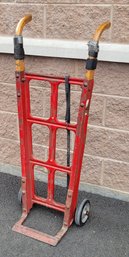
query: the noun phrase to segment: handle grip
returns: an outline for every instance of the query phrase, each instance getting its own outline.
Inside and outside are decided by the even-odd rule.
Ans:
[[[19,21],[19,23],[17,25],[16,30],[16,34],[17,36],[21,36],[22,34],[22,33],[24,26],[32,20],[32,16],[33,15],[29,14],[25,16]]]
[[[99,42],[101,36],[104,31],[110,28],[111,24],[108,20],[107,22],[102,23],[96,30],[94,36],[93,35],[93,40]]]
[[[96,30],[94,35],[93,36],[92,40],[88,42],[88,56],[89,56],[86,62],[86,77],[89,81],[90,80],[94,78],[94,72],[97,66],[97,58],[99,50],[99,41],[102,34],[106,29],[110,28],[111,24],[108,20],[107,22],[102,23]]]
[[[17,25],[16,29],[16,33],[14,39],[14,57],[16,61],[16,72],[20,72],[21,74],[21,71],[24,75],[25,66],[24,61],[24,53],[23,40],[22,33],[24,26],[32,20],[32,16],[33,15],[29,14],[25,16],[21,19]]]

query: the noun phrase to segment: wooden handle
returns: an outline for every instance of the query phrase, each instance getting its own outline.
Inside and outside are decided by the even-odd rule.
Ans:
[[[102,34],[106,29],[110,28],[111,24],[108,20],[107,22],[102,23],[96,30],[95,35],[94,33],[93,40],[94,40],[98,42]]]
[[[16,35],[19,36],[21,35],[23,30],[24,26],[32,20],[32,16],[33,15],[29,14],[25,16],[19,21],[19,22],[16,28]]]

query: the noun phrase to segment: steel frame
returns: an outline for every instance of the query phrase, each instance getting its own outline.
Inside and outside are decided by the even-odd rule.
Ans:
[[[32,20],[32,15],[28,14],[20,20],[16,28],[16,33],[14,39],[14,55],[16,62],[16,82],[17,98],[19,122],[21,156],[22,176],[22,200],[23,210],[21,218],[14,226],[13,230],[49,244],[55,246],[66,232],[73,222],[77,203],[79,182],[80,180],[81,169],[85,143],[86,138],[89,110],[91,99],[94,82],[94,72],[96,68],[99,48],[99,40],[103,32],[111,26],[110,22],[104,22],[98,27],[93,37],[93,40],[89,41],[88,46],[89,49],[88,54],[89,56],[86,62],[86,68],[85,79],[72,78],[68,78],[67,83],[80,86],[82,89],[81,97],[78,112],[78,116],[76,124],[69,123],[67,120],[63,122],[57,118],[58,90],[60,84],[65,82],[65,78],[63,77],[42,76],[34,74],[29,74],[25,73],[24,53],[22,32],[25,25]],[[54,236],[49,235],[27,227],[23,224],[34,203],[42,205],[63,212],[64,216],[63,224],[61,230]],[[50,116],[48,119],[44,119],[32,116],[30,104],[30,92],[29,88],[31,80],[36,80],[47,81],[51,86],[51,97]],[[62,166],[57,163],[55,159],[56,147],[56,133],[58,128],[64,129],[68,132],[73,131],[75,134],[73,157],[71,166]],[[47,161],[35,159],[33,155],[32,138],[32,124],[38,124],[49,127],[49,152]],[[43,198],[36,195],[34,183],[34,169],[35,165],[39,165],[48,169],[48,184],[47,197]],[[65,205],[55,201],[54,197],[55,171],[65,172],[69,177],[67,195]],[[67,163],[69,164],[69,159]]]
[[[77,122],[76,124],[70,124],[65,121],[63,122],[57,119],[58,92],[59,84],[65,83],[65,78],[59,77],[42,76],[33,74],[27,74],[23,72],[16,72],[16,82],[17,98],[19,122],[20,140],[21,155],[22,175],[22,197],[23,211],[21,219],[14,225],[13,230],[36,239],[55,246],[60,240],[74,220],[74,215],[77,203],[78,193],[78,189],[80,178],[81,168],[86,136],[88,120],[88,116],[92,92],[94,81],[92,80],[88,81],[76,78],[69,78],[69,83],[81,87],[82,91],[81,96]],[[23,224],[34,203],[42,205],[63,212],[64,216],[63,225],[60,231],[54,237],[25,226]],[[47,81],[51,86],[51,101],[50,116],[48,119],[44,119],[32,116],[30,102],[30,80],[36,80]],[[75,141],[72,165],[69,167],[60,165],[55,161],[56,145],[56,133],[59,128],[75,132]],[[47,161],[38,160],[33,157],[32,144],[32,124],[40,124],[49,128],[49,152]],[[70,178],[66,199],[66,203],[64,204],[59,203],[54,200],[54,177],[56,171],[64,172],[68,174]],[[48,193],[46,199],[36,195],[34,184],[34,166],[37,165],[47,168],[49,172],[48,179]]]

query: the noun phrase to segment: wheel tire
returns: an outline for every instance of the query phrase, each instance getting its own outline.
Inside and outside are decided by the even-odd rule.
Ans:
[[[75,212],[75,223],[76,225],[81,227],[82,226],[86,223],[89,217],[90,212],[90,208],[91,204],[90,206],[90,201],[86,199],[84,199],[78,206]]]
[[[21,206],[22,202],[22,189],[21,187],[18,193],[18,201]]]

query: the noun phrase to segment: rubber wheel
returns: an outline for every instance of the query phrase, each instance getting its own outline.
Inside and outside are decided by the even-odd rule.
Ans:
[[[18,201],[21,206],[22,202],[22,189],[21,187],[18,193]]]
[[[75,212],[75,223],[76,225],[81,227],[82,226],[86,223],[89,217],[90,209],[90,201],[86,199],[84,199],[78,206]]]

